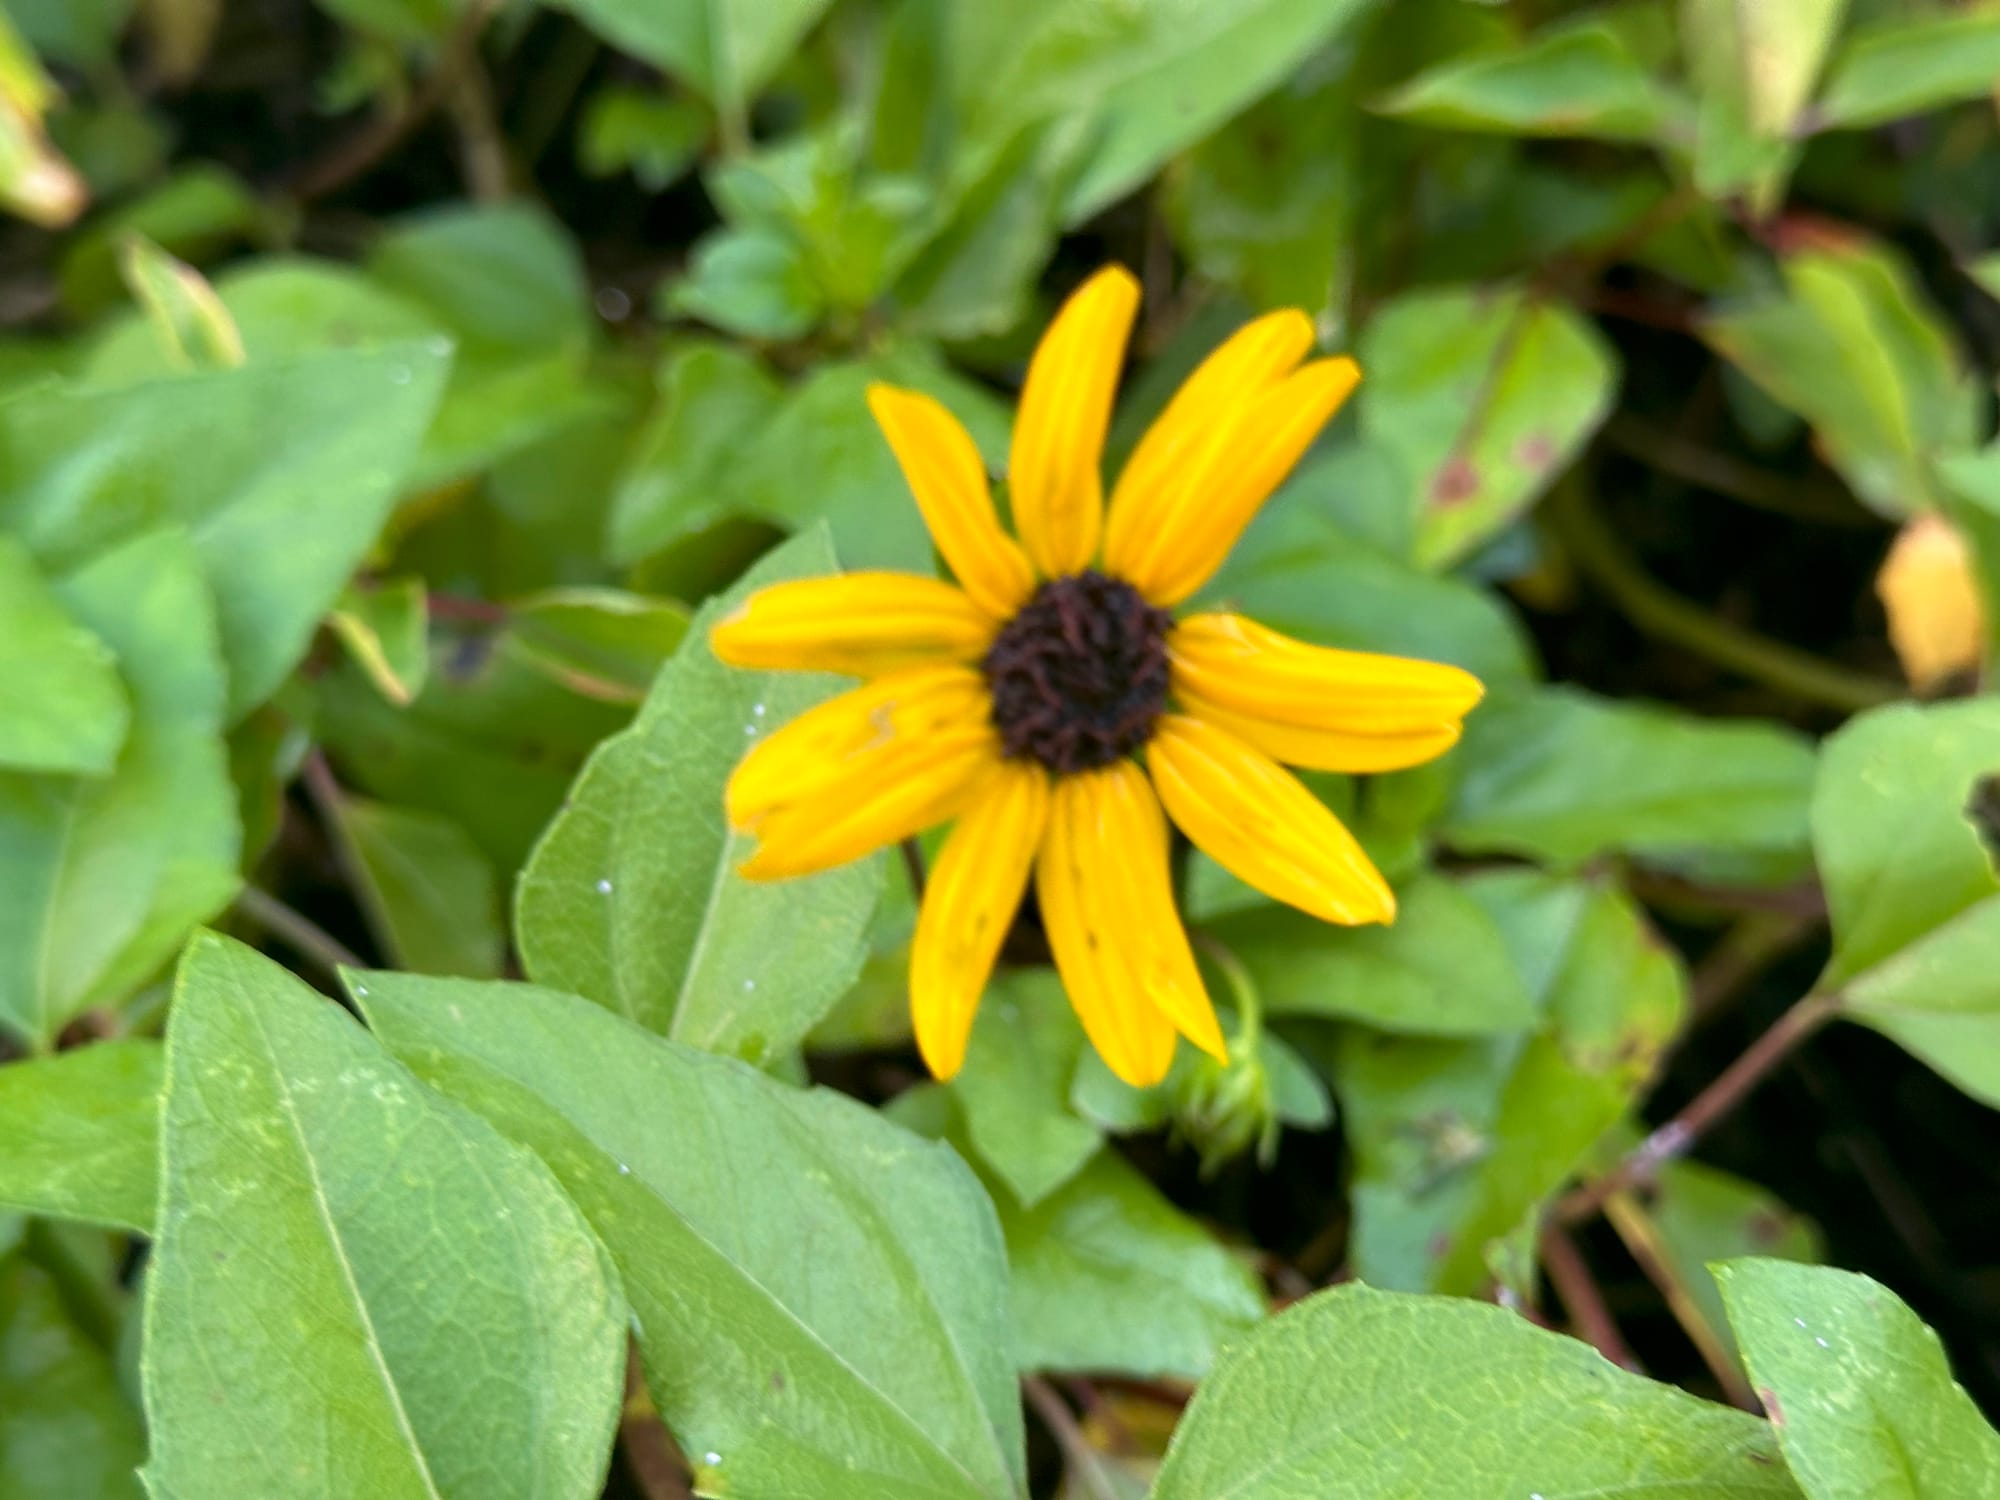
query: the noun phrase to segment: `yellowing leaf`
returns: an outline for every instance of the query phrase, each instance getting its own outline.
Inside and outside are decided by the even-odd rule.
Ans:
[[[1972,570],[1972,560],[1963,536],[1948,520],[1929,512],[1905,523],[1877,575],[1876,588],[1887,614],[1890,640],[1912,686],[1921,692],[1978,664],[1985,635],[1984,611]]]

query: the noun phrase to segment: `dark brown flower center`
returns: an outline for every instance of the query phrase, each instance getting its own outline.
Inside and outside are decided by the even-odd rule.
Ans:
[[[981,663],[992,693],[993,717],[1008,759],[1031,758],[1061,774],[1108,766],[1146,743],[1166,702],[1169,678],[1166,639],[1172,616],[1149,605],[1131,585],[1092,571],[1045,581],[999,635]]]

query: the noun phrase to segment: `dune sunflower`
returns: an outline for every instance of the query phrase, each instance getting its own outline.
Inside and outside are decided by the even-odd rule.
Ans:
[[[1377,772],[1415,765],[1447,750],[1483,689],[1454,666],[1305,645],[1232,613],[1172,614],[1200,589],[1360,378],[1351,358],[1310,359],[1312,322],[1296,309],[1253,320],[1205,359],[1142,438],[1104,505],[1101,455],[1139,287],[1115,265],[1096,274],[1065,303],[1032,357],[1012,436],[1007,483],[1018,542],[1002,531],[982,461],[969,435],[939,402],[919,393],[877,384],[867,398],[956,583],[879,571],[789,582],[759,591],[713,629],[713,650],[742,668],[832,670],[866,682],[806,713],[753,749],[734,773],[725,796],[730,823],[759,839],[743,875],[774,880],[825,870],[954,818],[922,898],[909,975],[915,1035],[930,1070],[947,1079],[960,1068],[976,1006],[1033,874],[1050,949],[1086,1035],[1116,1075],[1140,1087],[1165,1076],[1178,1033],[1221,1060],[1226,1047],[1176,908],[1170,882],[1168,818],[1213,859],[1262,892],[1332,923],[1390,922],[1394,895],[1350,832],[1281,762],[1335,772]]]

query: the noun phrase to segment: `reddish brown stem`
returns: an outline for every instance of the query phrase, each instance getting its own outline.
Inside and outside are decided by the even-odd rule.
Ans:
[[[1643,1373],[1642,1368],[1625,1341],[1582,1254],[1565,1231],[1551,1224],[1543,1229],[1540,1245],[1540,1261],[1556,1294],[1579,1334],[1609,1360],[1631,1371]]]

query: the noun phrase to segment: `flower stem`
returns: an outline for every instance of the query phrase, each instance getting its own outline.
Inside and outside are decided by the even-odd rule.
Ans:
[[[1544,510],[1550,526],[1579,569],[1607,592],[1636,627],[1791,697],[1852,713],[1904,696],[1900,687],[1884,679],[1853,671],[1721,619],[1659,584],[1638,564],[1573,485],[1554,493]]]
[[[1655,1130],[1609,1172],[1573,1192],[1556,1205],[1553,1218],[1560,1224],[1574,1224],[1596,1214],[1611,1195],[1650,1181],[1660,1167],[1683,1156],[1708,1128],[1732,1109],[1797,1048],[1837,1014],[1842,1001],[1837,994],[1813,992],[1797,1002],[1670,1121]]]

